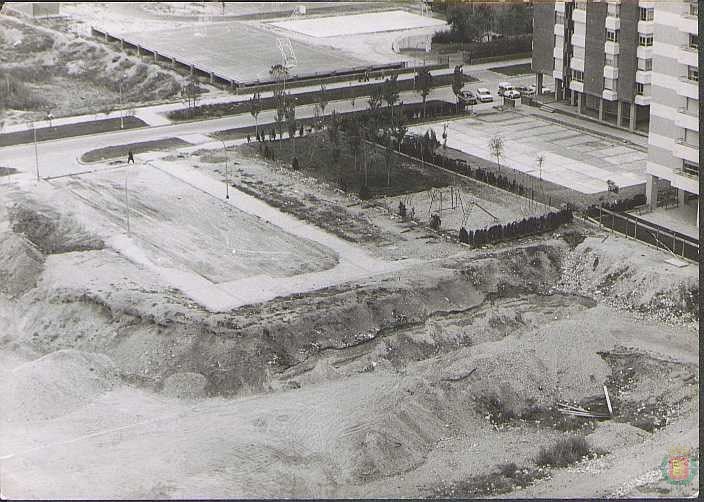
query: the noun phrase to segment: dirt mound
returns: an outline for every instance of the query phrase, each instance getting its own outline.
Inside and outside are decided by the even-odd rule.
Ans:
[[[71,350],[61,350],[24,364],[4,374],[0,383],[0,395],[4,396],[3,419],[8,422],[45,420],[67,414],[88,403],[115,386],[119,379],[112,361],[104,355]]]
[[[699,289],[698,276],[694,267],[690,266],[681,269],[663,262],[668,256],[663,253],[655,253],[641,244],[617,237],[588,237],[565,258],[563,274],[555,289],[584,295],[603,300],[615,307],[638,312],[655,319],[667,322],[691,322],[699,319]]]
[[[162,392],[165,395],[182,399],[196,399],[206,397],[205,389],[207,385],[207,378],[198,373],[186,372],[180,373],[176,373],[166,378],[163,383]]]
[[[38,280],[43,270],[45,256],[28,241],[10,232],[0,232],[0,291],[12,297],[19,296],[36,286]]]
[[[12,230],[18,234],[22,234],[44,254],[54,254],[78,251],[97,250],[104,248],[104,242],[91,234],[81,227],[79,223],[69,216],[62,215],[44,205],[33,202],[15,204],[8,209]]]
[[[585,437],[592,450],[605,453],[615,451],[622,448],[636,445],[648,439],[652,435],[637,427],[624,423],[608,421],[604,422],[598,424],[595,431]]]

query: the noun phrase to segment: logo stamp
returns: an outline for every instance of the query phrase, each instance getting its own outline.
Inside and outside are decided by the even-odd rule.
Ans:
[[[669,451],[669,456],[664,457],[660,467],[664,479],[669,483],[673,485],[685,485],[690,483],[696,475],[698,471],[698,459],[692,454],[690,449],[682,447],[675,447]]]

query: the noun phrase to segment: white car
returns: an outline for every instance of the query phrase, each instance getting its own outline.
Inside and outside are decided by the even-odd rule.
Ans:
[[[486,102],[491,102],[493,101],[493,97],[489,89],[485,88],[478,88],[477,90],[476,88],[476,93],[478,101],[483,103]]]
[[[521,97],[521,93],[517,90],[511,89],[512,90],[508,90],[504,91],[503,96],[505,98],[514,99],[518,99]]]

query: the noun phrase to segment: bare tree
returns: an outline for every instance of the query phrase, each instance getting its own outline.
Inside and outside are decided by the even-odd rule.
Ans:
[[[255,129],[256,137],[259,137],[258,128],[258,116],[262,109],[261,94],[257,92],[255,92],[250,100],[250,113],[255,119]]]
[[[319,93],[318,104],[321,110],[321,112],[324,118],[324,111],[328,103],[327,96],[326,88],[324,84],[321,84],[321,88]]]
[[[504,152],[504,141],[502,136],[497,134],[491,138],[489,143],[489,147],[492,154],[497,160],[497,165],[499,173],[501,167],[500,160],[503,156]]]
[[[456,97],[457,101],[457,108],[459,112],[460,94],[464,85],[464,76],[462,68],[462,64],[454,67],[452,82],[452,89],[453,93]]]
[[[202,91],[198,81],[194,76],[190,76],[184,85],[182,85],[180,93],[183,101],[187,104],[189,115],[192,115],[197,105],[197,101]]]

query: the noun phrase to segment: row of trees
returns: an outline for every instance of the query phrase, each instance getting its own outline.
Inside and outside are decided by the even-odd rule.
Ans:
[[[561,209],[561,210],[548,213],[538,217],[531,217],[502,225],[498,224],[485,229],[472,230],[468,231],[463,227],[459,230],[459,241],[477,247],[488,244],[493,244],[502,241],[545,232],[554,230],[563,224],[571,223],[573,219],[573,215],[571,209]]]
[[[441,42],[477,42],[490,41],[492,33],[508,36],[532,33],[532,7],[520,2],[508,2],[504,4],[492,4],[484,2],[458,2],[448,2],[446,17],[452,29],[439,32],[434,36],[433,41]]]

